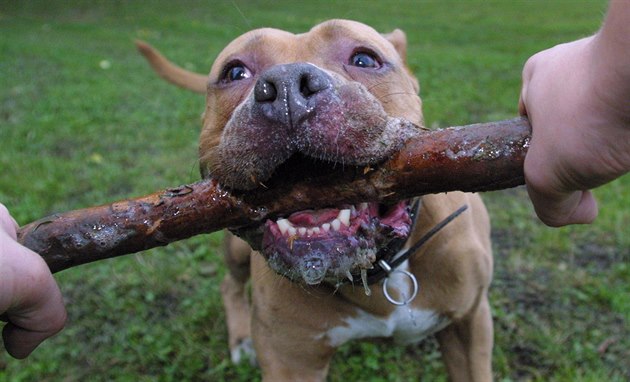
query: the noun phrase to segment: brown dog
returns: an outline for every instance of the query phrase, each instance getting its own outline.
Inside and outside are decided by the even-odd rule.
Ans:
[[[226,233],[226,258],[229,270],[222,285],[233,362],[255,357],[262,369],[264,381],[324,380],[335,349],[349,340],[389,336],[403,342],[415,342],[435,332],[452,381],[491,381],[492,322],[487,296],[492,270],[489,218],[479,196],[455,192],[428,196],[390,206],[366,203],[298,212],[255,228],[239,231],[258,252],[233,235]],[[256,29],[237,38],[218,55],[208,78],[176,67],[149,46],[139,42],[138,47],[159,74],[176,84],[208,95],[200,143],[201,173],[219,179],[225,186],[247,191],[284,174],[295,176],[295,163],[318,172],[340,167],[359,168],[380,161],[398,148],[408,133],[385,124],[386,117],[400,117],[421,125],[423,121],[418,83],[405,66],[406,40],[404,33],[398,30],[383,36],[364,24],[341,19],[322,23],[306,33],[297,35],[274,29]],[[469,208],[410,255],[406,250],[463,204]],[[252,279],[251,305],[245,284]],[[414,294],[415,281],[422,287]]]

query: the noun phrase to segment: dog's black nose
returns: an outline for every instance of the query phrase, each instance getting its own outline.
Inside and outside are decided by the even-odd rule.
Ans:
[[[266,117],[276,122],[293,125],[298,123],[314,109],[312,99],[314,95],[332,87],[331,78],[325,72],[313,65],[306,63],[294,63],[274,66],[261,74],[254,88],[254,99]]]

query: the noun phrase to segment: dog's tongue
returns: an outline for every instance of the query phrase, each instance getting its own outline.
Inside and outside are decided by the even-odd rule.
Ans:
[[[313,210],[307,210],[296,212],[289,216],[288,220],[293,224],[297,226],[306,227],[315,227],[320,226],[325,223],[330,222],[338,217],[339,211],[338,209],[327,208],[329,209]]]

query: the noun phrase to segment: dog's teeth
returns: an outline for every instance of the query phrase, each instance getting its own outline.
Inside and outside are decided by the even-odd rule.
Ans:
[[[362,210],[366,210],[368,207],[368,203],[364,202],[365,203],[361,203],[359,206],[359,209]]]
[[[339,221],[345,225],[345,226],[349,226],[350,224],[350,216],[351,212],[350,209],[344,209],[339,211],[338,217]]]
[[[291,226],[289,226],[288,231],[289,235],[291,236],[295,236],[297,233],[297,229],[295,227]]]
[[[306,234],[307,230],[305,227],[302,227],[298,228],[298,233],[302,236],[304,236]]]
[[[352,284],[353,280],[353,277],[350,271],[346,271],[346,276]]]
[[[322,223],[322,228],[325,232],[329,232],[331,226],[330,223],[324,223],[323,225]]]
[[[320,233],[320,229],[319,227],[315,227],[310,230],[312,232],[309,234],[318,234]]]
[[[339,230],[341,226],[341,221],[339,219],[335,219],[331,222],[331,226],[334,231],[339,231]]]
[[[312,236],[313,234],[313,229],[311,228],[312,229],[307,229],[306,233],[308,237],[309,236]]]
[[[361,274],[361,278],[364,288],[365,294],[368,296],[372,295],[371,294],[371,290],[367,282],[367,270],[365,269],[361,269],[360,274]]]
[[[277,222],[277,224],[280,230],[283,235],[287,233],[287,232],[291,226],[291,223],[286,219],[279,219]]]

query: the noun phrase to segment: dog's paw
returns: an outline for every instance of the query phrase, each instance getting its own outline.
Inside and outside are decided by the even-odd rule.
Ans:
[[[240,341],[235,347],[231,349],[231,359],[234,364],[239,364],[244,361],[249,361],[249,364],[253,366],[257,366],[256,353],[253,344],[252,340],[249,336]]]

